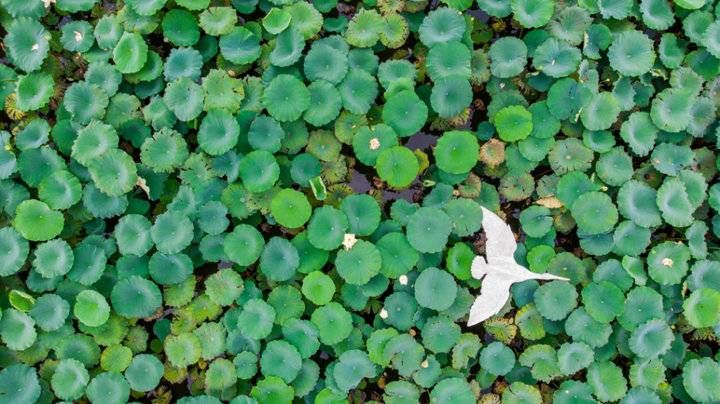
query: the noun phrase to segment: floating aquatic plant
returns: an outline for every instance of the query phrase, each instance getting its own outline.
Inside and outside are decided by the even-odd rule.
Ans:
[[[571,2],[528,0],[367,1],[353,3],[293,1],[129,0],[119,3],[90,0],[0,0],[6,59],[0,69],[0,204],[0,324],[0,402],[86,401],[94,403],[158,400],[184,403],[407,402],[712,402],[720,400],[716,341],[720,335],[720,271],[716,240],[720,234],[716,102],[720,32],[715,3],[705,0],[610,0]],[[472,262],[495,248],[493,234],[483,234],[483,208],[502,216],[517,247],[507,257],[537,273],[550,273],[570,280],[515,283],[495,316],[464,329],[477,291],[489,283],[474,277]]]

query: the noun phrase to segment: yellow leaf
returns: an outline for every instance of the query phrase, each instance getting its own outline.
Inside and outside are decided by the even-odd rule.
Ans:
[[[563,206],[562,202],[558,200],[555,196],[550,196],[548,197],[543,198],[536,200],[536,204],[549,208],[553,209],[555,208],[559,208],[563,207]]]

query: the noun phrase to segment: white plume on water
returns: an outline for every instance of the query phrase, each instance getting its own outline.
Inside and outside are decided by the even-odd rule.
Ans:
[[[517,247],[517,243],[510,227],[499,217],[491,211],[482,207],[483,216],[482,224],[487,240],[485,249],[487,260],[480,256],[476,256],[472,262],[471,271],[474,278],[482,280],[481,292],[471,307],[468,323],[468,327],[477,324],[497,314],[504,306],[510,295],[510,287],[514,283],[532,279],[545,280],[569,280],[565,278],[545,273],[541,274],[530,271],[516,262],[514,258],[514,253]]]

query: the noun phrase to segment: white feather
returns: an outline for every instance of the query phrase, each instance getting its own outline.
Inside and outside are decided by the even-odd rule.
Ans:
[[[514,235],[510,227],[499,217],[494,213],[484,207],[481,207],[483,213],[482,226],[486,235],[487,241],[485,247],[486,255],[488,263],[500,263],[509,260],[514,261],[514,255],[517,245]]]
[[[504,279],[495,275],[491,274],[484,278],[481,288],[481,293],[476,299],[471,308],[469,318],[467,325],[470,326],[477,324],[491,317],[501,310],[507,301],[510,295],[509,290],[511,283]]]
[[[483,216],[482,225],[486,235],[486,260],[477,255],[473,260],[471,268],[471,273],[474,278],[482,280],[481,292],[471,307],[468,322],[468,327],[477,324],[497,314],[503,308],[509,297],[511,284],[531,279],[546,280],[562,280],[566,281],[569,279],[546,273],[541,274],[530,271],[517,263],[514,258],[514,253],[517,248],[517,243],[510,227],[499,217],[491,211],[482,207]]]

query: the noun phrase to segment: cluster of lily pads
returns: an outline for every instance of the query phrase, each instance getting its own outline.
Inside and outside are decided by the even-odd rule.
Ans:
[[[720,98],[720,9],[713,0],[366,0],[359,2],[284,0],[0,0],[4,55],[0,75],[0,402],[183,403],[489,403],[594,402],[651,403],[720,401],[720,254],[720,200],[717,108]],[[471,329],[464,324],[481,282],[471,276],[471,260],[484,252],[481,205],[502,215],[518,234],[517,260],[532,270],[568,277],[571,281],[526,282],[513,286],[511,299],[498,315]]]

